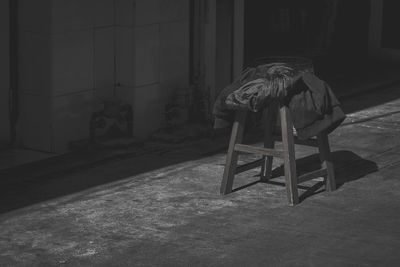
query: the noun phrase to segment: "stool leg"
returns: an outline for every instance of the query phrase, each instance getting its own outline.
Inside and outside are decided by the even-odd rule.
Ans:
[[[327,176],[325,179],[325,183],[326,191],[330,192],[335,190],[336,188],[334,169],[331,157],[328,135],[324,132],[317,135],[318,140],[319,151],[321,163],[322,168],[326,168],[327,170]]]
[[[275,141],[273,137],[273,133],[276,125],[277,117],[278,106],[275,104],[271,104],[269,108],[267,108],[265,112],[264,123],[264,127],[265,131],[264,136],[264,147],[267,148],[271,148],[273,149],[275,145]],[[262,164],[260,179],[263,182],[267,182],[271,177],[272,170],[273,158],[272,156],[262,156],[265,160],[263,166]]]
[[[284,152],[284,168],[286,184],[287,193],[288,197],[289,205],[293,206],[299,203],[299,200],[297,186],[297,178],[295,156],[294,142],[293,131],[293,125],[289,111],[287,107],[283,106],[280,110],[281,123],[282,133],[282,140]]]
[[[224,170],[223,178],[221,183],[220,192],[223,195],[227,194],[232,192],[232,188],[233,184],[234,176],[236,174],[236,170],[238,158],[238,152],[235,151],[234,148],[237,143],[241,143],[243,139],[244,126],[246,117],[246,111],[238,111],[235,116],[235,120],[233,124],[230,141],[226,158],[226,162]]]

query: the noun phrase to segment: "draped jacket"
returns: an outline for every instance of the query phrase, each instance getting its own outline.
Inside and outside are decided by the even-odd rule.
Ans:
[[[243,109],[256,112],[268,107],[274,101],[279,101],[281,105],[285,105],[289,108],[297,134],[300,139],[306,139],[316,135],[322,131],[331,132],[341,124],[345,118],[344,114],[337,99],[328,84],[320,79],[311,72],[296,70],[285,64],[281,63],[272,63],[245,70],[233,83],[224,88],[217,98],[213,110],[213,114],[215,117],[214,128],[221,128],[229,126],[233,120],[235,110]]]

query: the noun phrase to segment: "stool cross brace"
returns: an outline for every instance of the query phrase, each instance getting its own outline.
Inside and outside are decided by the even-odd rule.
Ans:
[[[329,145],[328,137],[326,133],[322,132],[318,134],[316,139],[307,140],[302,142],[304,144],[318,147],[321,164],[321,169],[297,177],[295,153],[295,138],[293,132],[293,122],[288,107],[284,106],[279,108],[276,103],[266,110],[265,123],[264,146],[258,147],[242,144],[244,131],[244,127],[247,111],[236,111],[235,120],[233,124],[230,141],[226,158],[226,163],[220,189],[221,194],[225,195],[232,192],[233,183],[235,174],[237,174],[261,166],[261,176],[260,180],[264,182],[271,178],[273,157],[283,158],[284,164],[284,170],[288,201],[291,206],[298,204],[299,200],[297,185],[306,181],[320,177],[324,177],[326,191],[332,191],[336,189],[334,172]],[[278,109],[281,122],[281,135],[283,146],[283,150],[281,151],[274,149],[275,142],[274,131],[276,123]],[[262,155],[261,159],[239,166],[237,165],[239,153],[249,153]],[[298,143],[302,140],[296,140]]]

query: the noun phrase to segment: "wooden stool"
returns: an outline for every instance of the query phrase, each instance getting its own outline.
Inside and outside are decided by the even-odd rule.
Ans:
[[[221,194],[225,195],[232,192],[233,181],[236,174],[261,166],[261,181],[268,181],[271,177],[273,157],[284,158],[284,171],[289,205],[293,206],[299,203],[299,199],[297,185],[306,181],[320,177],[324,177],[326,191],[332,191],[336,189],[333,164],[331,158],[328,137],[325,132],[318,134],[317,138],[306,140],[299,140],[293,133],[293,124],[288,107],[284,106],[279,107],[276,102],[266,110],[265,123],[265,128],[264,147],[258,147],[242,144],[245,120],[247,111],[236,111],[235,120],[233,124],[223,177],[220,189]],[[295,157],[295,143],[318,147],[321,163],[321,169],[297,177]],[[275,140],[274,131],[276,123],[278,109],[281,122],[281,137],[283,145],[283,151],[274,149]],[[239,152],[258,154],[262,155],[262,159],[239,166],[237,164]]]

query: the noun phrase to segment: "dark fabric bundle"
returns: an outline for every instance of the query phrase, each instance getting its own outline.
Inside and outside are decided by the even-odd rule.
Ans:
[[[286,80],[290,77],[294,76],[297,72],[285,64],[281,63],[272,63],[270,64],[260,65],[254,68],[248,68],[242,72],[240,76],[236,78],[234,82],[224,88],[218,96],[214,104],[213,113],[215,117],[214,128],[222,128],[229,127],[231,122],[233,121],[234,114],[233,110],[248,108],[247,102],[243,97],[239,97],[239,94],[230,97],[228,96],[248,83],[258,79],[264,79],[262,81],[266,81],[263,88],[268,91],[265,98],[263,97],[258,98],[262,105],[269,105],[268,101],[270,100],[268,92],[270,91],[274,92],[271,97],[276,97],[275,92],[278,96],[277,86],[280,82]],[[228,97],[230,98],[230,101],[226,101]],[[276,92],[274,89],[270,90],[270,88],[275,88]],[[237,104],[233,103],[238,100]],[[241,98],[243,100],[240,105]],[[240,91],[244,92],[246,91],[242,90]],[[253,111],[255,109],[249,109]]]
[[[311,73],[302,71],[295,70],[286,64],[280,63],[273,63],[246,70],[241,76],[223,90],[215,102],[213,113],[215,116],[214,128],[221,128],[229,126],[233,120],[234,110],[244,109],[255,112],[259,111],[269,106],[272,101],[278,100],[281,104],[289,107],[298,136],[303,140],[316,135],[322,131],[332,132],[346,118],[340,107],[340,104],[327,84]]]
[[[230,109],[237,109],[247,107],[251,111],[256,112],[262,109],[275,99],[284,99],[286,92],[286,88],[290,87],[294,75],[298,74],[295,70],[281,63],[282,64],[276,64],[264,65],[260,70],[261,73],[259,75],[263,78],[259,78],[250,81],[228,95],[225,101],[226,107]]]

